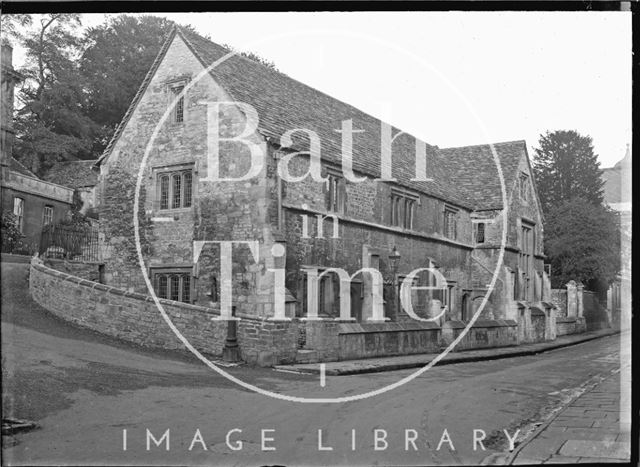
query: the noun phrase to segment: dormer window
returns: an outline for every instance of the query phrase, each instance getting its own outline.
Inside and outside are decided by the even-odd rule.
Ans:
[[[475,243],[477,244],[481,244],[485,242],[485,223],[483,222],[479,222],[475,223]]]

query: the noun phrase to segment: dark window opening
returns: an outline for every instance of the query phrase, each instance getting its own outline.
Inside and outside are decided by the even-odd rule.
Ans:
[[[412,197],[404,196],[400,194],[394,193],[391,195],[390,210],[390,224],[393,226],[402,227],[406,229],[413,229],[414,225],[416,199]]]
[[[330,172],[327,176],[328,180],[327,184],[326,203],[326,208],[328,212],[342,213],[346,213],[346,195],[345,180],[341,177]]]
[[[480,222],[476,224],[476,243],[480,244],[485,242],[485,224],[484,222]]]

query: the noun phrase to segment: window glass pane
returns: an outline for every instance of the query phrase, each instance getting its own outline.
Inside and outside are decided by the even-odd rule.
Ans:
[[[183,275],[182,276],[182,301],[186,303],[190,303],[190,276],[186,274],[185,274]]]
[[[183,177],[184,187],[184,198],[183,207],[190,207],[192,203],[192,172],[185,172]]]
[[[169,176],[162,176],[160,180],[160,209],[169,209]]]
[[[479,243],[484,243],[485,239],[485,224],[483,223],[478,223],[477,226],[476,242]]]
[[[167,298],[167,276],[165,275],[157,275],[157,294],[159,298]]]
[[[53,207],[51,206],[46,206],[44,207],[43,216],[43,225],[47,225],[51,223],[52,223],[53,217]]]
[[[172,178],[172,198],[173,196],[172,204],[172,208],[181,208],[181,186],[182,178],[180,174],[175,174]]]
[[[174,122],[183,122],[184,112],[184,96],[181,96],[175,104],[174,110],[173,115],[174,113]],[[183,90],[185,86],[177,86],[172,89],[174,96],[179,95]]]
[[[179,301],[180,297],[180,276],[178,275],[172,275],[170,278],[170,299],[175,301]]]
[[[16,217],[16,220],[18,228],[22,233],[23,227],[24,205],[24,200],[21,198],[14,198],[14,208],[13,212]]]

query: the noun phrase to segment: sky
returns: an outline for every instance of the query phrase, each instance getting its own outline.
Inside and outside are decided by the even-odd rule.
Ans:
[[[273,62],[284,73],[439,147],[460,146],[525,139],[532,154],[540,135],[548,131],[572,129],[591,137],[602,167],[610,167],[623,157],[627,143],[631,143],[632,38],[631,40],[631,12],[269,12],[265,13],[153,13],[183,24],[190,24],[199,32],[210,36],[214,42],[231,44],[235,49],[252,51]],[[114,15],[82,14],[83,27],[97,25]],[[16,49],[14,61],[17,67],[23,59],[23,53]]]

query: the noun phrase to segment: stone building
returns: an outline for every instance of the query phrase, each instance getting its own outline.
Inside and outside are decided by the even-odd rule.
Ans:
[[[621,326],[621,319],[625,327],[629,326],[630,318],[631,245],[632,225],[632,202],[631,198],[632,188],[632,163],[630,145],[627,144],[625,156],[612,167],[603,169],[602,176],[604,183],[604,201],[617,215],[621,236],[621,270],[617,280],[611,284],[607,293],[607,307],[612,314],[613,321],[615,326]],[[621,314],[626,315],[621,318]]]
[[[96,207],[96,187],[98,183],[98,178],[99,172],[95,166],[96,160],[77,160],[75,161],[65,161],[57,162],[43,177],[44,180],[73,189],[77,192],[83,204],[80,211],[91,218],[97,216]]]
[[[229,51],[189,31],[175,29],[168,38],[99,162],[98,202],[105,284],[135,292],[148,292],[138,260],[134,224],[136,181],[140,183],[137,223],[145,271],[159,297],[217,309],[224,305],[226,278],[221,276],[221,268],[231,268],[232,303],[239,318],[239,342],[245,359],[252,360],[258,352],[268,352],[273,362],[338,359],[435,351],[455,338],[472,318],[487,293],[490,299],[460,347],[489,347],[550,338],[551,306],[545,303],[548,281],[543,270],[541,213],[524,141],[443,150],[403,133],[353,107],[242,56],[231,56],[205,73],[205,69]],[[322,183],[304,175],[312,165],[311,146],[320,148]],[[286,322],[272,321],[279,300],[273,291],[283,282]],[[380,291],[385,322],[372,322],[376,291]],[[235,244],[229,264],[218,242],[253,241],[257,245]],[[421,320],[413,319],[399,301],[404,296]],[[346,285],[331,268],[342,268],[352,276]],[[340,319],[340,305],[349,298],[348,320]],[[492,150],[500,163],[505,188],[503,192]],[[216,181],[211,177],[217,169],[221,178],[248,178],[236,181]],[[543,313],[542,334],[534,332],[539,313]],[[215,143],[219,148],[217,165],[209,156]],[[298,319],[316,313],[324,320],[312,321]],[[403,281],[431,290],[399,287]],[[343,155],[352,153],[352,173]],[[278,174],[284,167],[291,173],[288,180]],[[375,269],[380,275],[360,271],[362,267]],[[502,229],[507,229],[502,259]],[[248,143],[261,155],[254,160]],[[382,154],[391,147],[391,162]],[[244,142],[230,141],[242,133]],[[496,270],[495,288],[489,289]],[[316,283],[313,273],[324,274]]]
[[[70,209],[72,202],[73,190],[57,184],[44,181],[39,178],[13,157],[13,147],[14,135],[13,126],[14,92],[15,84],[24,78],[12,66],[12,47],[8,44],[3,42],[1,52],[1,118],[0,127],[1,131],[0,164],[0,186],[1,206],[3,212],[11,212],[16,216],[19,228],[24,235],[23,242],[29,245],[29,249],[35,249],[40,239],[40,234],[44,225],[57,222],[65,218]]]

